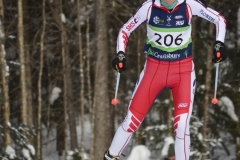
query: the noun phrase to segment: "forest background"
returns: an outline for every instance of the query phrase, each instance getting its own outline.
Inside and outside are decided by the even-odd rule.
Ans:
[[[0,155],[1,159],[53,159],[48,155],[55,154],[56,159],[66,159],[70,157],[77,159],[87,159],[94,160],[102,158],[104,151],[108,148],[117,127],[125,117],[130,98],[139,74],[143,67],[145,59],[143,48],[146,36],[146,26],[142,25],[130,36],[126,53],[127,62],[127,69],[121,76],[118,94],[119,103],[115,106],[110,103],[114,95],[116,80],[116,73],[111,67],[111,59],[116,55],[116,41],[118,32],[121,27],[135,12],[143,0],[128,1],[118,0],[0,0],[0,80]],[[196,17],[192,19],[193,29],[193,56],[197,79],[193,115],[191,119],[191,159],[195,160],[200,159],[204,160],[208,159],[217,160],[228,157],[235,160],[240,160],[240,127],[239,123],[240,107],[240,3],[236,1],[203,0],[202,2],[221,13],[227,19],[227,31],[225,43],[228,48],[229,58],[220,65],[217,96],[220,102],[215,105],[211,104],[214,92],[215,67],[212,61],[212,51],[215,40],[215,26],[205,20]],[[140,128],[133,136],[130,147],[140,144],[144,144],[154,153],[152,159],[158,159],[158,154],[164,145],[164,138],[173,136],[172,129],[173,104],[170,91],[165,89],[156,100],[152,108]],[[57,152],[47,153],[50,149],[53,141]],[[91,129],[87,135],[85,129]],[[86,127],[86,121],[90,123]],[[50,135],[54,130],[54,136]]]

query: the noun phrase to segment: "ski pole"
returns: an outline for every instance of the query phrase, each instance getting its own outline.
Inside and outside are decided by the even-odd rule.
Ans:
[[[116,105],[118,103],[117,96],[118,89],[119,85],[120,78],[120,74],[118,71],[117,76],[117,78],[115,92],[115,96],[113,100],[112,98],[111,104]],[[120,68],[122,68],[122,63],[119,64]]]
[[[217,93],[218,81],[219,65],[219,63],[217,63],[216,66],[215,83],[214,95],[214,99],[213,97],[211,101],[212,103],[213,104],[217,104],[218,103],[218,99],[216,97]],[[218,52],[217,55],[217,57],[220,57],[220,52]]]

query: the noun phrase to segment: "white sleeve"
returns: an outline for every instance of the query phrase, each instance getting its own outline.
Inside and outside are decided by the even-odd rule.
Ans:
[[[187,0],[188,7],[190,8],[191,13],[193,16],[197,16],[209,21],[215,24],[216,28],[216,40],[223,42],[224,42],[226,31],[226,22],[225,18],[216,11],[208,7],[207,7],[198,0]]]
[[[123,25],[118,34],[117,43],[117,47],[116,49],[117,53],[120,51],[126,52],[126,48],[130,34],[139,26],[143,23],[147,21],[150,13],[151,13],[152,4],[152,0],[147,0],[142,4],[134,15]]]

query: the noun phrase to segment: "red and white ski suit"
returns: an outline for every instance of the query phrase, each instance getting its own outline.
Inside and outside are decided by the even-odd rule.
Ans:
[[[192,111],[196,81],[194,66],[192,59],[191,19],[194,15],[205,19],[215,24],[216,28],[216,40],[224,42],[226,30],[226,23],[224,18],[217,12],[205,6],[199,0],[178,0],[177,4],[171,12],[160,4],[160,0],[155,0],[155,3],[151,0],[146,0],[139,8],[134,16],[130,18],[128,22],[120,29],[117,44],[117,52],[121,51],[125,52],[129,36],[138,26],[145,22],[147,25],[147,38],[144,51],[148,56],[146,62],[137,82],[130,102],[128,112],[126,117],[122,124],[118,128],[108,152],[112,155],[120,155],[123,150],[130,140],[132,135],[140,125],[145,117],[158,94],[165,88],[170,88],[172,92],[174,104],[174,123],[175,145],[175,150],[176,160],[189,160],[190,148],[190,140],[189,123]]]

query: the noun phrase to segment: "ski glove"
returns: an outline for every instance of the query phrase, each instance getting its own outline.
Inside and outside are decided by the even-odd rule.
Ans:
[[[126,60],[125,55],[123,51],[119,51],[116,56],[116,57],[112,59],[112,65],[113,69],[114,69],[120,73],[126,69],[125,65],[126,67]]]
[[[221,41],[216,41],[215,44],[213,51],[213,60],[212,58],[213,63],[218,63],[223,61],[227,59],[228,56],[226,47],[225,47],[224,43],[220,42]]]

